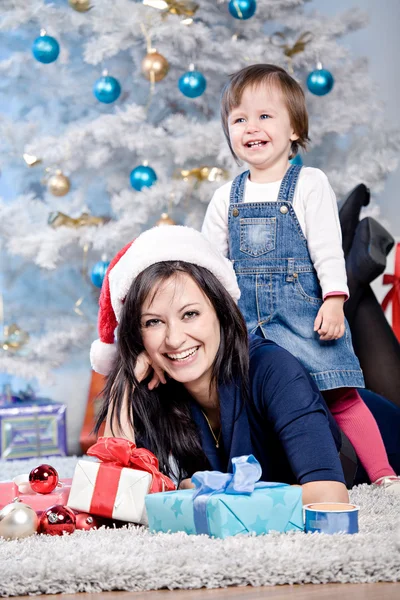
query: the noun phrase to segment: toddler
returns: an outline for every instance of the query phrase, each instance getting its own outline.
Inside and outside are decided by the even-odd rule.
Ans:
[[[216,191],[207,210],[202,230],[204,235],[232,260],[241,292],[239,306],[245,318],[249,331],[265,336],[288,350],[300,360],[318,386],[338,424],[350,440],[371,481],[400,492],[400,480],[390,466],[376,421],[355,388],[364,387],[363,373],[353,350],[350,332],[344,316],[343,306],[349,294],[341,241],[341,232],[335,195],[325,174],[319,169],[289,164],[289,160],[297,154],[299,147],[305,148],[308,140],[308,119],[304,94],[300,86],[285,70],[273,65],[261,64],[247,67],[232,76],[222,95],[221,110],[223,129],[233,156],[247,163],[249,169]]]

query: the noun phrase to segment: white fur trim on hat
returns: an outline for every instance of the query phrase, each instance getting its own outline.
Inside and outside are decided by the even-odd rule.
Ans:
[[[93,370],[102,375],[108,375],[111,370],[116,356],[117,350],[115,344],[104,343],[99,338],[92,343],[90,351],[90,360]]]
[[[158,262],[178,260],[204,267],[214,274],[236,302],[240,297],[240,293],[232,263],[215,249],[209,241],[197,230],[183,226],[159,226],[143,232],[132,244],[109,273],[109,279],[111,303],[118,321],[119,321],[124,300],[133,281],[144,269]]]

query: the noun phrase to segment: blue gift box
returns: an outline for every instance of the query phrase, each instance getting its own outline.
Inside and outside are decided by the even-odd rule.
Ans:
[[[154,532],[174,532],[183,531],[189,534],[206,534],[220,538],[246,533],[264,534],[271,531],[284,532],[292,530],[304,531],[301,487],[278,483],[257,482],[261,475],[261,467],[253,455],[233,458],[233,474],[226,474],[215,471],[198,472],[192,477],[192,481],[196,486],[196,490],[181,490],[147,495],[145,499],[149,525],[149,529]]]
[[[0,404],[0,457],[5,460],[9,460],[43,456],[67,456],[66,435],[66,405],[55,403],[45,398],[37,398],[27,401],[23,401],[18,398],[14,401]]]

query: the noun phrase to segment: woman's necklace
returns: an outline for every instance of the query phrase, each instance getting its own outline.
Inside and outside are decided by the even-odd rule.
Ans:
[[[201,409],[204,416],[206,420],[210,430],[215,442],[216,448],[219,448],[219,444],[222,428],[222,426],[220,429],[218,435],[218,437],[216,436],[208,418],[205,412]]]

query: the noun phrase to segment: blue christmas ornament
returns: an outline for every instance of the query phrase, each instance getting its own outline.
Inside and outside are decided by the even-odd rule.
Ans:
[[[310,92],[318,96],[322,96],[328,94],[332,90],[334,83],[334,79],[331,73],[327,70],[323,69],[321,65],[318,65],[317,69],[313,71],[308,75],[307,82],[307,86]]]
[[[303,165],[303,161],[300,155],[298,153],[296,156],[289,160],[290,163],[294,165],[299,165],[299,166]]]
[[[92,283],[97,287],[101,288],[107,269],[110,263],[109,261],[101,260],[94,265],[90,275]]]
[[[198,71],[193,70],[189,70],[180,77],[178,84],[179,90],[187,97],[192,98],[196,98],[200,96],[204,93],[207,84],[206,79],[202,73]]]
[[[255,13],[257,5],[256,0],[230,0],[228,7],[230,13],[233,17],[237,19],[246,20],[252,17]]]
[[[150,187],[157,181],[157,177],[155,172],[150,166],[144,165],[139,165],[131,171],[130,175],[130,179],[131,185],[136,191],[141,191],[143,187]]]
[[[93,88],[93,92],[96,98],[102,103],[109,104],[117,100],[121,92],[121,88],[120,84],[117,79],[113,77],[108,75],[105,71],[102,76],[95,83]]]
[[[44,64],[48,64],[53,62],[59,57],[60,47],[58,41],[53,37],[45,34],[44,29],[40,36],[36,38],[33,44],[32,48],[32,52],[35,59],[40,62]]]

